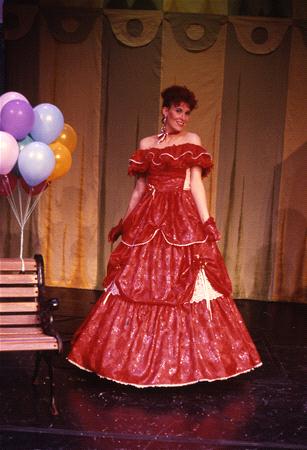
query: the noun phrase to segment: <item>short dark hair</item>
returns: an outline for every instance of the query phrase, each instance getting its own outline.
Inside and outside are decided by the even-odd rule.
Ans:
[[[162,107],[169,107],[172,105],[177,105],[184,102],[189,105],[191,112],[197,105],[197,100],[195,97],[194,93],[185,86],[173,85],[163,90],[161,94],[163,101]]]

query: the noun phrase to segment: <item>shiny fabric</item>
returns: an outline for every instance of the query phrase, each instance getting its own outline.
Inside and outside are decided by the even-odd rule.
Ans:
[[[161,149],[139,150],[133,154],[129,162],[129,173],[133,175],[144,174],[147,180],[147,185],[142,198],[123,223],[122,241],[113,252],[109,261],[107,275],[104,281],[105,291],[75,336],[69,360],[80,367],[95,372],[99,375],[119,382],[139,386],[171,386],[188,384],[203,380],[211,381],[228,378],[250,370],[262,363],[231,296],[231,283],[216,243],[208,240],[190,191],[184,188],[186,170],[194,165],[202,166],[204,176],[212,166],[211,157],[201,146],[186,144]],[[200,297],[201,280],[210,287],[204,288],[203,301]],[[216,298],[209,297],[208,292],[216,292]]]

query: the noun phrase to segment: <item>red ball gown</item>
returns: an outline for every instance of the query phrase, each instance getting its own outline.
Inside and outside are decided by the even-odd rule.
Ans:
[[[111,255],[104,284],[105,291],[75,335],[68,359],[81,368],[115,381],[140,387],[159,386],[180,386],[202,381],[222,380],[247,372],[263,364],[231,296],[231,283],[221,255],[215,242],[208,242],[189,185],[189,173],[192,166],[200,166],[205,177],[212,167],[211,157],[200,145],[188,144],[137,150],[130,159],[128,172],[132,175],[145,175],[147,182],[145,192],[139,202],[124,221],[122,240]]]

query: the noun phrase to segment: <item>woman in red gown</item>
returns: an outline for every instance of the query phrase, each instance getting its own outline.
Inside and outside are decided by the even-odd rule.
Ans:
[[[136,182],[125,217],[109,234],[109,239],[114,242],[121,234],[122,240],[111,255],[104,284],[105,291],[75,335],[68,359],[81,368],[118,382],[139,387],[160,386],[179,386],[202,381],[222,380],[247,372],[263,364],[231,296],[231,283],[216,242],[220,237],[213,218],[209,216],[202,177],[208,174],[212,166],[211,156],[202,146],[198,135],[185,130],[185,126],[197,102],[193,93],[184,86],[172,86],[162,91],[163,105],[163,125],[160,134],[142,139],[139,147],[129,160],[128,174],[136,176]]]

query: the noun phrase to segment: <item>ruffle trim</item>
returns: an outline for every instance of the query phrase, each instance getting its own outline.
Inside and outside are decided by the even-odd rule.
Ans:
[[[155,170],[160,169],[164,170],[181,169],[186,169],[195,166],[200,166],[202,169],[202,176],[207,176],[213,166],[212,157],[204,148],[198,145],[189,143],[168,146],[167,147],[161,148],[139,149],[135,151],[129,160],[128,173],[130,175],[145,174],[151,169]]]
[[[129,243],[122,238],[121,242],[125,245],[129,247],[135,247],[145,245],[152,241],[155,237],[159,231],[160,231],[165,241],[170,245],[176,246],[179,247],[186,247],[191,246],[197,244],[201,244],[206,243],[208,238],[207,236],[202,240],[198,240],[185,243],[177,243],[173,242],[169,239],[167,237],[164,231],[159,228],[158,228],[151,234],[149,238],[143,241],[135,243],[136,242],[130,243]]]
[[[258,363],[258,364],[251,368],[231,375],[227,377],[223,377],[217,378],[212,379],[204,378],[189,382],[180,384],[153,384],[145,385],[139,384],[129,383],[111,378],[106,376],[101,375],[78,364],[71,359],[67,358],[68,361],[77,367],[87,372],[94,373],[100,378],[105,379],[124,385],[133,386],[139,388],[143,388],[166,387],[178,387],[190,385],[195,384],[201,382],[208,382],[221,381],[229,379],[252,371],[257,368],[262,366],[263,364],[262,362]]]

